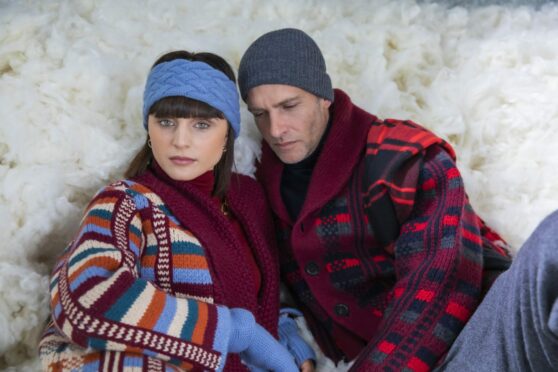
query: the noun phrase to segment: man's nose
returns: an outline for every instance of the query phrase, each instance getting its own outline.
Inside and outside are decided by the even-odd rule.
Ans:
[[[269,132],[272,137],[276,138],[280,138],[284,134],[286,130],[286,126],[284,120],[281,116],[276,113],[271,113],[269,116]]]

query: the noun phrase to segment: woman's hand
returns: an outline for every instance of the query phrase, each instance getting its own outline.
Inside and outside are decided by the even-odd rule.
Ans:
[[[245,309],[237,308],[230,309],[231,319],[231,332],[229,340],[229,352],[240,353],[241,359],[255,370],[262,371],[260,370],[279,372],[296,372],[298,369],[292,356],[286,348],[278,342],[275,338],[256,322],[252,313]]]
[[[316,370],[314,366],[314,362],[311,360],[305,360],[300,367],[300,371],[303,372],[315,372]]]

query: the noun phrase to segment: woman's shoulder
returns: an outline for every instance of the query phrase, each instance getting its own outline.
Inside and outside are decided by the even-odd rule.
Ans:
[[[95,195],[92,200],[93,203],[100,199],[104,200],[108,198],[114,200],[114,202],[119,200],[128,199],[132,201],[139,210],[145,207],[149,204],[160,205],[164,204],[160,197],[152,190],[148,187],[133,179],[121,179],[108,184],[101,188]]]

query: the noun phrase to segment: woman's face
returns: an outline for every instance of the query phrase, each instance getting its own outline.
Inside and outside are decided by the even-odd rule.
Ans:
[[[218,163],[223,153],[227,138],[228,124],[225,119],[215,118],[208,119],[196,118],[174,118],[170,117],[158,118],[151,114],[148,118],[148,131],[151,142],[153,156],[159,165],[171,179],[182,181],[190,181],[210,170]]]

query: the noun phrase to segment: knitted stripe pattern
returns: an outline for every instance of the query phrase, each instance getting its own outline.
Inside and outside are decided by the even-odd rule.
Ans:
[[[239,307],[252,311],[258,323],[273,335],[277,334],[279,287],[279,279],[276,243],[273,238],[273,223],[265,197],[259,184],[248,176],[233,174],[226,198],[231,214],[245,233],[247,240],[241,240],[231,220],[223,215],[219,205],[205,197],[199,190],[185,182],[174,182],[166,175],[155,171],[149,171],[136,178],[138,182],[152,190],[157,190],[157,194],[170,209],[173,216],[207,247],[206,254],[214,280],[212,288],[214,301],[232,307]],[[261,274],[261,285],[258,289],[251,264],[247,263],[245,241],[248,243]],[[229,368],[230,360],[234,355],[228,357],[227,368]]]
[[[108,351],[101,352],[97,352],[93,350],[87,350],[70,343],[58,333],[55,326],[51,323],[44,334],[40,349],[40,356],[43,363],[43,370],[52,372],[73,371],[104,371],[141,372],[145,371],[162,372],[179,372],[185,370],[175,365],[163,361],[140,353]],[[50,360],[48,366],[44,361]]]
[[[121,181],[102,189],[92,200],[82,221],[78,235],[59,260],[51,279],[51,305],[54,327],[47,330],[39,348],[44,367],[56,370],[71,370],[76,363],[84,366],[99,363],[134,368],[141,364],[145,370],[164,370],[167,365],[189,370],[222,370],[226,356],[229,328],[228,309],[213,304],[212,281],[203,247],[198,240],[176,220],[156,194],[140,184],[129,181]],[[63,351],[69,349],[68,338],[74,344],[88,349],[68,358]],[[115,353],[99,353],[94,350],[110,351]],[[194,287],[194,297],[190,293]]]

